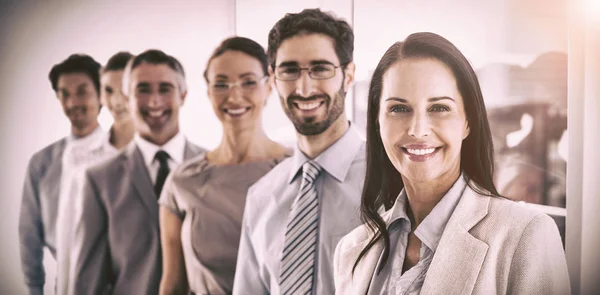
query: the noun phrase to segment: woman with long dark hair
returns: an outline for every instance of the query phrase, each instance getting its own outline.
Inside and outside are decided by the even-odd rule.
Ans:
[[[494,158],[492,140],[484,102],[476,74],[463,54],[445,38],[432,33],[416,33],[390,47],[379,62],[370,84],[367,119],[367,168],[361,203],[362,217],[365,223],[343,238],[337,246],[334,263],[336,294],[569,294],[569,283],[565,257],[557,227],[549,216],[528,209],[499,195],[493,183]]]

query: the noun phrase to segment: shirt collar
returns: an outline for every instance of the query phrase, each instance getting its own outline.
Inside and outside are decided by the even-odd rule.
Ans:
[[[464,173],[462,173],[454,184],[419,225],[415,231],[415,235],[430,249],[435,252],[447,223],[455,209],[467,185]],[[407,220],[406,205],[407,198],[404,188],[397,199],[392,209],[391,215],[389,220],[388,227],[396,220],[403,218]]]
[[[89,134],[83,137],[78,137],[73,134],[71,134],[67,138],[67,144],[73,146],[84,146],[91,147],[95,145],[95,143],[99,142],[104,140],[105,133],[99,124],[98,127],[95,129]]]
[[[463,173],[461,175],[450,189],[420,224],[415,231],[415,235],[428,247],[433,251],[436,250],[444,230],[466,187],[467,183]]]
[[[178,132],[176,135],[163,145],[161,146],[156,145],[144,139],[136,133],[134,137],[134,141],[140,150],[143,156],[145,164],[149,166],[151,165],[154,159],[156,152],[162,150],[168,153],[171,160],[173,160],[176,164],[180,164],[183,161],[185,148],[185,138],[181,132]]]
[[[319,164],[323,169],[325,171],[334,177],[338,182],[343,182],[349,170],[357,152],[360,150],[364,142],[355,127],[350,122],[350,126],[343,136],[334,143],[313,160]],[[297,144],[294,149],[294,153],[292,159],[292,166],[290,170],[290,174],[288,179],[288,183],[292,182],[298,174],[304,163],[310,160],[299,148]]]
[[[402,189],[393,206],[390,210],[392,210],[390,218],[388,224],[388,231],[392,225],[393,224],[398,220],[403,219],[410,222],[410,221],[407,215],[406,209],[407,197],[406,193],[404,189]]]

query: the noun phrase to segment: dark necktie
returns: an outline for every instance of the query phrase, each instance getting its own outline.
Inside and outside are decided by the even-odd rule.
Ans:
[[[158,160],[160,165],[158,171],[157,177],[155,182],[154,189],[157,196],[159,198],[165,181],[170,171],[168,164],[169,155],[165,151],[159,150],[155,155],[154,159]]]
[[[281,294],[287,295],[298,294],[312,294],[313,281],[315,276],[316,244],[318,232],[319,214],[319,202],[315,185],[315,181],[322,169],[315,161],[307,161],[302,168],[302,179],[299,193],[292,206],[286,229],[284,246],[280,278]]]

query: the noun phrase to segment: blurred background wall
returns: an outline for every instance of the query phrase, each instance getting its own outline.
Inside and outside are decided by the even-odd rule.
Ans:
[[[503,193],[533,203],[565,208],[567,72],[567,0],[421,0],[333,0],[311,1],[240,0],[162,1],[51,1],[0,1],[0,134],[2,141],[0,160],[6,166],[0,178],[0,269],[0,294],[25,294],[18,248],[17,227],[22,185],[28,160],[34,152],[69,133],[69,125],[46,77],[51,67],[74,52],[88,53],[103,64],[116,51],[127,50],[135,54],[150,48],[158,48],[178,58],[186,69],[189,92],[181,117],[182,130],[190,140],[207,148],[214,148],[220,140],[221,128],[206,97],[206,86],[202,75],[209,55],[222,39],[236,34],[254,39],[266,47],[268,30],[287,12],[299,12],[304,8],[319,7],[346,19],[355,29],[356,84],[347,99],[346,108],[353,121],[363,129],[365,121],[366,98],[370,76],[381,56],[390,45],[416,31],[431,31],[445,36],[465,54],[477,71],[489,111],[499,163],[496,182]],[[264,125],[270,137],[290,145],[295,141],[294,130],[281,109],[277,97],[273,94],[264,113]],[[53,261],[47,256],[47,294],[53,294]],[[105,130],[111,126],[111,116],[103,109],[100,119]]]

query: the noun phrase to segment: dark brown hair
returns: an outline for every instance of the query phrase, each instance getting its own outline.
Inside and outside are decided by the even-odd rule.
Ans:
[[[271,68],[274,69],[276,65],[276,58],[277,50],[286,39],[302,34],[308,34],[319,33],[331,37],[334,41],[334,48],[338,58],[342,67],[353,61],[354,37],[353,30],[347,22],[341,19],[336,18],[331,14],[323,12],[319,9],[306,9],[299,13],[288,13],[276,23],[269,33],[268,38],[268,57]]]
[[[412,34],[403,42],[397,42],[388,49],[381,59],[375,70],[369,87],[367,119],[366,164],[366,173],[361,202],[361,218],[374,233],[373,237],[360,254],[353,267],[353,271],[364,256],[374,244],[383,240],[384,246],[382,261],[378,270],[379,273],[387,261],[389,255],[390,241],[389,234],[385,222],[377,210],[383,206],[387,210],[392,207],[404,185],[400,174],[390,161],[385,151],[379,130],[378,122],[383,76],[390,67],[399,61],[407,59],[434,58],[444,63],[451,70],[457,81],[457,87],[464,101],[466,117],[470,130],[469,134],[463,141],[461,151],[461,159],[460,166],[469,181],[469,186],[476,191],[484,195],[499,196],[493,182],[494,163],[492,138],[488,122],[486,110],[481,90],[476,74],[466,58],[452,43],[437,34],[424,32]]]
[[[133,54],[129,53],[131,52],[122,51],[115,54],[111,57],[109,59],[106,64],[102,69],[102,73],[105,73],[109,71],[120,71],[124,70],[127,65],[127,64],[132,57],[133,59]]]
[[[57,86],[60,75],[71,73],[82,73],[88,76],[92,81],[95,89],[98,94],[100,93],[100,75],[99,71],[102,66],[90,56],[85,54],[72,54],[65,60],[58,64],[54,65],[49,73],[49,78],[52,88],[56,93],[58,85]]]
[[[206,68],[204,72],[204,77],[207,83],[208,81],[208,69],[212,60],[217,57],[229,51],[238,51],[246,54],[256,59],[260,62],[262,70],[264,75],[268,75],[268,70],[267,68],[268,64],[267,60],[267,56],[263,47],[255,41],[248,38],[242,37],[232,37],[222,41],[220,45],[216,48],[208,60]]]

